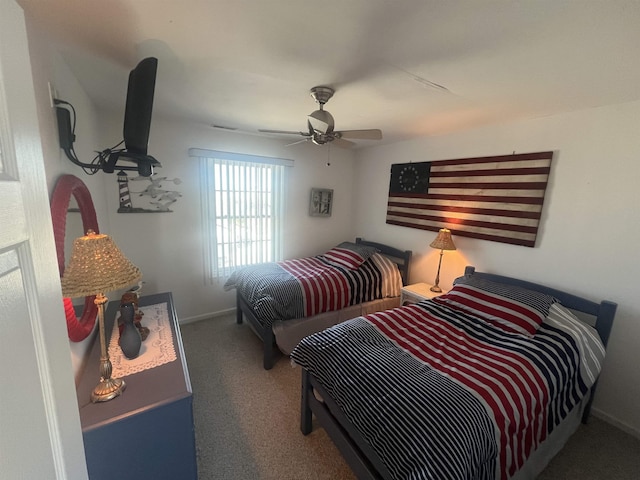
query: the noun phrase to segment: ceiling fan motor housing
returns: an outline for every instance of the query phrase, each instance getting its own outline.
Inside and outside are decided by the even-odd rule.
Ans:
[[[334,126],[334,120],[332,115],[328,112],[324,110],[320,109],[313,112],[308,116],[309,123],[314,131],[318,133],[325,134],[329,134],[333,132]]]

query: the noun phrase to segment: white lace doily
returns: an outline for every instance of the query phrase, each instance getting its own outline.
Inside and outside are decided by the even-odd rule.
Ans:
[[[142,343],[139,356],[131,360],[126,358],[118,344],[119,335],[117,318],[115,322],[108,349],[109,356],[113,367],[112,376],[117,378],[141,372],[176,360],[176,355],[173,340],[173,336],[169,319],[166,302],[139,308],[144,313],[141,324],[150,330],[148,337]]]

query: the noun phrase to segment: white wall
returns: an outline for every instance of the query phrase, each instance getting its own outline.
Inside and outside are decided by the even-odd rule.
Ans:
[[[59,177],[66,174],[71,174],[81,178],[91,192],[96,211],[99,226],[102,232],[109,233],[109,228],[106,204],[106,195],[104,183],[99,176],[89,176],[83,173],[82,169],[72,164],[59,146],[57,122],[55,112],[50,104],[48,83],[52,84],[58,93],[58,97],[73,104],[78,115],[76,130],[77,140],[75,144],[76,151],[82,161],[90,161],[94,150],[104,148],[98,144],[96,123],[97,117],[93,104],[80,85],[63,59],[52,47],[50,39],[39,30],[27,16],[26,20],[29,39],[29,46],[37,108],[49,195],[51,194]],[[81,366],[84,355],[94,336],[90,335],[87,339],[81,342],[70,342],[71,357],[74,370],[77,374]],[[67,218],[67,244],[84,233],[78,213],[72,213]]]
[[[182,321],[200,318],[235,307],[235,291],[223,292],[222,284],[206,286],[203,279],[199,167],[198,159],[188,157],[188,149],[193,147],[292,159],[296,164],[288,169],[289,183],[286,205],[285,258],[318,254],[351,236],[351,195],[353,155],[351,151],[332,147],[331,152],[331,166],[327,166],[327,148],[308,143],[285,147],[286,140],[275,140],[254,135],[221,132],[204,125],[153,117],[148,151],[164,165],[156,171],[159,176],[178,177],[183,182],[178,185],[166,184],[183,195],[171,207],[172,213],[150,213],[118,214],[118,189],[116,175],[101,174],[107,190],[109,223],[114,240],[123,251],[143,272],[145,284],[144,293],[172,291],[178,315]],[[308,212],[311,187],[334,188],[334,207],[330,218],[309,217]],[[105,141],[113,141],[122,131],[122,114],[102,113]],[[130,182],[130,189],[140,191],[147,182]],[[137,197],[132,195],[133,206]]]
[[[385,221],[390,164],[412,162],[555,150],[536,248],[529,248],[454,236],[458,251],[444,253],[440,285],[449,289],[454,278],[462,273],[465,265],[475,265],[479,270],[519,277],[545,284],[599,301],[606,298],[619,304],[605,363],[594,404],[595,411],[640,437],[640,372],[638,368],[640,340],[640,307],[638,303],[640,260],[637,249],[640,244],[640,220],[638,210],[640,203],[640,102],[625,104],[483,128],[461,133],[370,148],[358,153],[354,181],[354,232],[400,248],[412,249],[416,256],[410,281],[434,283],[439,252],[428,247],[436,233],[389,225]]]

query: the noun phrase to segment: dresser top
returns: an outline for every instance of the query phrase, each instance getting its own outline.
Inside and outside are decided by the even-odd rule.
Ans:
[[[91,403],[90,394],[100,379],[100,344],[98,332],[86,359],[83,371],[77,386],[77,394],[82,430],[87,431],[141,412],[191,395],[191,386],[185,359],[180,332],[171,293],[162,293],[139,297],[139,307],[166,303],[176,356],[175,360],[140,372],[122,377],[126,384],[124,392],[119,396],[107,402]],[[120,299],[109,302],[105,312],[105,326],[106,342],[108,346],[115,319],[119,309]],[[141,324],[145,326],[144,316]]]

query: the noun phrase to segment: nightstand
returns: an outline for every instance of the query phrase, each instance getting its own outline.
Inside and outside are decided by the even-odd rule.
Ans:
[[[431,285],[424,283],[417,283],[403,287],[401,291],[401,305],[408,305],[420,302],[421,301],[433,298],[448,292],[445,289],[441,292],[432,292],[430,289]]]

